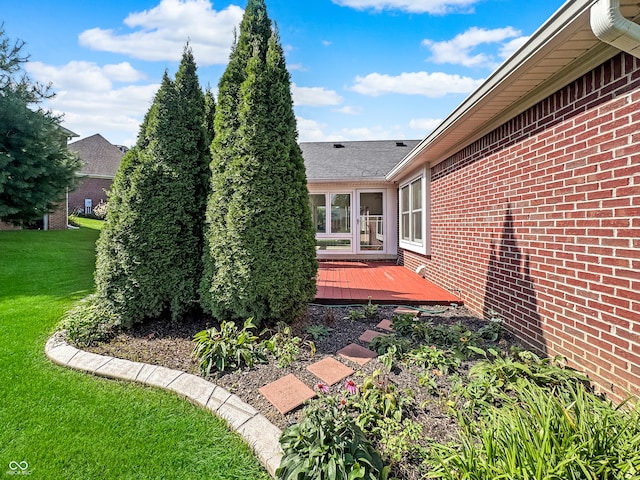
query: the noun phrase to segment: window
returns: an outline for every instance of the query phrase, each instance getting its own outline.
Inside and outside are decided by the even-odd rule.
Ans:
[[[330,193],[310,193],[309,197],[312,219],[316,235],[316,250],[344,252],[351,252],[353,247],[352,238],[352,193]]]
[[[423,212],[424,214],[423,175],[406,184],[400,188],[400,221],[401,243],[407,243],[418,246],[423,246]]]

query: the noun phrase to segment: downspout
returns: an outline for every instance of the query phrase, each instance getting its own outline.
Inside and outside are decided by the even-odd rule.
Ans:
[[[620,0],[597,0],[592,6],[590,10],[590,19],[591,29],[598,39],[634,56],[640,58],[640,26],[624,17],[620,10]]]

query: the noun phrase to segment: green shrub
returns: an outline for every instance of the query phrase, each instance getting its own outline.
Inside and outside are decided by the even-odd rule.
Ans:
[[[422,345],[416,349],[412,350],[405,355],[405,359],[409,362],[424,369],[431,370],[437,370],[439,375],[446,375],[458,369],[461,362],[459,358],[451,351],[446,351],[433,346]]]
[[[410,343],[406,338],[392,334],[386,334],[382,335],[379,335],[372,339],[369,345],[370,348],[380,355],[386,354],[390,347],[394,346],[396,347],[397,359],[399,357],[410,349]]]
[[[195,346],[192,354],[198,362],[201,372],[208,376],[214,366],[220,373],[229,368],[238,368],[244,365],[250,367],[257,363],[267,361],[262,345],[258,341],[258,337],[251,332],[255,327],[254,320],[250,318],[245,321],[242,329],[238,330],[234,322],[223,321],[218,329],[214,327],[198,332],[194,337]]]
[[[304,419],[299,423],[287,428],[280,439],[280,443],[284,452],[281,464],[276,473],[278,480],[314,480],[319,479],[344,480],[357,479],[374,480],[387,478],[388,468],[384,467],[381,458],[363,432],[344,408],[340,408],[341,403],[336,397],[321,397],[308,403],[304,410]]]
[[[121,320],[108,303],[94,294],[92,294],[78,301],[74,307],[66,312],[60,324],[60,328],[66,330],[68,338],[74,342],[77,346],[89,346],[106,340],[112,336],[117,331],[121,324]]]

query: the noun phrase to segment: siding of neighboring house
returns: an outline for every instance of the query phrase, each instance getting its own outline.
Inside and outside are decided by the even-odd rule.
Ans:
[[[431,169],[431,255],[427,257],[400,248],[400,260],[411,270],[425,264],[429,279],[460,293],[466,305],[479,314],[495,310],[521,339],[541,353],[566,356],[570,365],[584,372],[614,399],[620,400],[630,393],[640,395],[640,59],[620,53],[608,61]]]
[[[84,211],[85,199],[91,199],[93,208],[101,202],[107,202],[107,193],[111,186],[113,180],[110,178],[86,178],[81,180],[77,189],[69,193],[69,212],[71,213],[75,211]]]

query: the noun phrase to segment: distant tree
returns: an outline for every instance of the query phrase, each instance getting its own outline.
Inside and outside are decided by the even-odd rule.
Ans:
[[[215,98],[210,88],[207,88],[205,92],[205,112],[204,127],[207,134],[207,147],[209,148],[212,141],[215,136],[215,129],[214,125],[215,117],[216,105]]]
[[[205,207],[209,181],[209,158],[204,126],[205,100],[197,78],[196,67],[191,51],[187,46],[174,83],[165,72],[160,88],[142,124],[137,143],[124,157],[112,187],[106,224],[99,238],[96,271],[96,284],[99,297],[109,302],[125,326],[168,312],[174,320],[180,319],[197,304],[199,282],[202,275],[203,227]]]
[[[290,321],[303,311],[307,303],[313,299],[316,291],[315,278],[317,267],[314,236],[309,206],[305,167],[297,141],[296,124],[290,90],[290,80],[277,32],[272,29],[263,0],[249,0],[240,27],[240,34],[233,48],[228,66],[220,81],[215,121],[216,136],[212,144],[212,189],[207,209],[207,227],[205,251],[205,273],[202,284],[201,301],[205,309],[218,318],[242,319],[251,316],[259,322]]]
[[[19,225],[36,221],[55,209],[58,203],[64,199],[67,191],[77,185],[77,172],[81,166],[79,158],[68,150],[66,131],[60,125],[60,118],[47,111],[37,108],[38,103],[53,96],[48,86],[32,82],[22,69],[29,57],[22,55],[23,41],[12,42],[6,37],[3,25],[0,25],[0,220]]]

